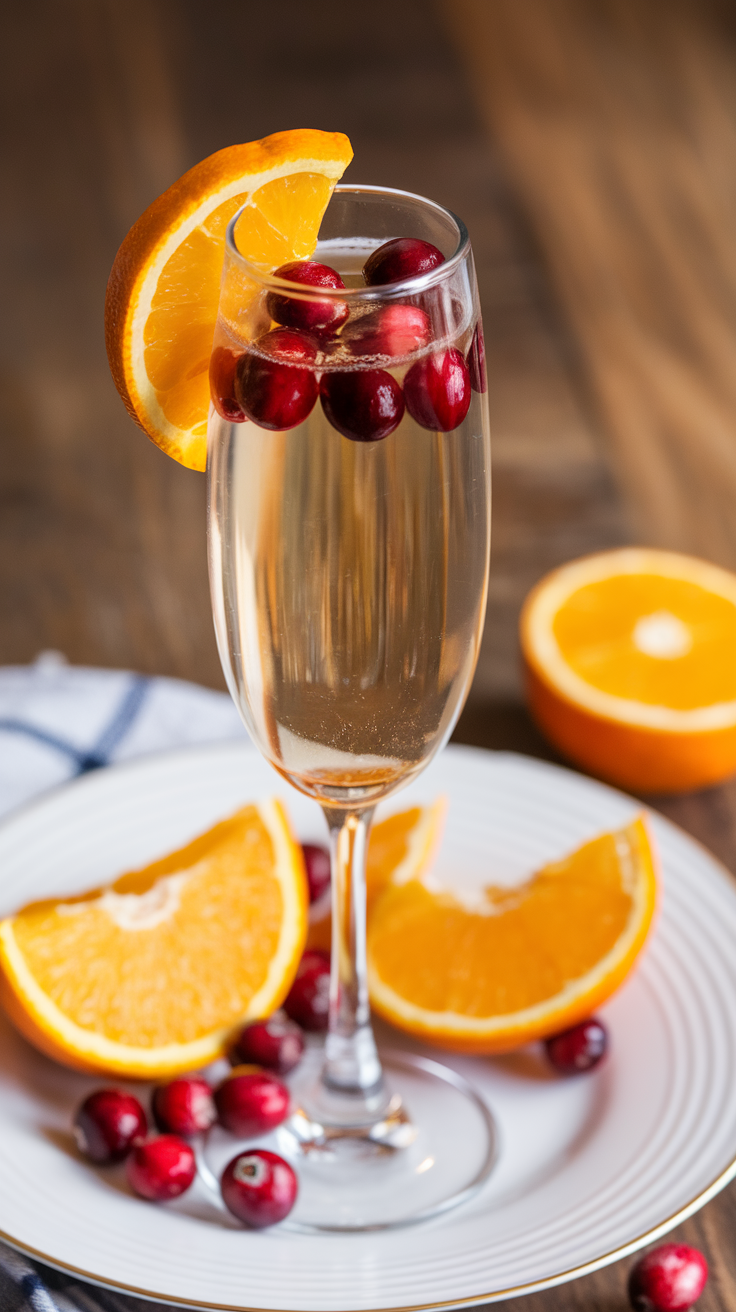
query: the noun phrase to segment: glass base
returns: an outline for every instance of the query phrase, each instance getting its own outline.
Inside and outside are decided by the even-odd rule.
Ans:
[[[382,1099],[381,1119],[359,1124],[350,1121],[348,1095],[338,1094],[329,1121],[315,1119],[314,1099],[323,1097],[318,1085],[322,1061],[322,1049],[311,1049],[300,1066],[298,1081],[291,1080],[295,1113],[260,1146],[269,1146],[291,1161],[299,1177],[299,1196],[283,1228],[300,1231],[367,1231],[397,1227],[422,1221],[463,1203],[479,1189],[490,1174],[496,1159],[497,1139],[492,1114],[471,1086],[453,1070],[431,1059],[394,1051],[381,1051],[386,1088],[375,1096]],[[217,1175],[237,1149],[228,1135],[227,1157],[216,1133],[204,1153],[211,1171]]]

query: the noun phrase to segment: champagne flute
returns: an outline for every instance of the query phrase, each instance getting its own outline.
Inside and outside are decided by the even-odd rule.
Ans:
[[[318,1229],[368,1229],[407,1223],[455,1204],[481,1185],[493,1164],[493,1122],[481,1099],[452,1069],[408,1049],[380,1056],[371,1024],[367,982],[365,859],[373,808],[419,774],[448,739],[469,690],[479,649],[486,603],[490,530],[490,451],[479,306],[470,243],[462,222],[440,206],[409,193],[372,187],[337,187],[324,217],[315,259],[339,271],[345,287],[318,289],[265,273],[239,254],[237,214],[228,229],[213,365],[231,383],[230,394],[211,408],[208,441],[210,579],[218,647],[231,693],[260,752],[291,785],[321,804],[329,828],[332,868],[332,950],[328,1033],[323,1051],[312,1050],[293,1087],[295,1111],[280,1139],[286,1151],[299,1158],[300,1196],[294,1223]],[[396,237],[420,239],[441,251],[445,261],[402,282],[366,286],[361,271],[367,256]]]

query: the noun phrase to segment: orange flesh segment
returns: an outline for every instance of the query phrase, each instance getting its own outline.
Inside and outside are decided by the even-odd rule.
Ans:
[[[553,631],[563,657],[573,671],[600,691],[649,704],[686,710],[736,699],[736,663],[731,657],[736,648],[736,606],[726,598],[690,581],[642,573],[613,576],[579,588],[564,601],[554,618]],[[663,613],[684,625],[691,647],[672,659],[655,657],[639,649],[633,637],[637,622]]]

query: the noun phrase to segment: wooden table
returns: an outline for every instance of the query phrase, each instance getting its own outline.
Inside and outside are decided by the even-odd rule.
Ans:
[[[520,697],[515,625],[522,597],[547,568],[585,552],[639,539],[694,550],[736,567],[736,371],[733,366],[736,317],[735,54],[733,12],[726,0],[404,0],[376,0],[368,7],[321,1],[139,0],[38,0],[4,8],[0,93],[9,130],[0,141],[4,196],[0,224],[5,293],[0,364],[0,662],[26,662],[44,648],[58,648],[72,661],[171,674],[222,688],[205,578],[204,480],[161,456],[127,418],[107,373],[102,332],[103,290],[116,247],[141,210],[190,164],[225,144],[304,124],[347,131],[357,152],[349,177],[428,193],[464,216],[473,240],[484,306],[494,438],[494,544],[488,623],[474,688],[455,738],[555,758],[528,720]],[[735,1308],[736,1187],[729,1188],[674,1234],[705,1249],[713,1273],[699,1309]],[[653,803],[736,869],[736,787]],[[526,1312],[624,1308],[627,1260],[569,1285],[522,1300]]]

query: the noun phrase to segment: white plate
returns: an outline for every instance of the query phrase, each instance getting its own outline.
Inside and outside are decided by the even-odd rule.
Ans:
[[[714,859],[670,823],[651,815],[664,871],[663,909],[653,940],[633,977],[604,1010],[612,1035],[611,1058],[589,1077],[553,1079],[534,1048],[497,1060],[449,1059],[485,1096],[501,1128],[500,1159],[486,1187],[473,1201],[434,1221],[394,1232],[353,1235],[299,1235],[280,1229],[250,1234],[216,1213],[197,1189],[168,1207],[145,1204],[129,1195],[119,1173],[93,1170],[76,1156],[68,1136],[72,1108],[97,1082],[67,1071],[35,1053],[4,1024],[0,1030],[0,1232],[12,1243],[54,1265],[116,1288],[193,1307],[321,1312],[471,1305],[562,1282],[632,1251],[702,1205],[736,1173],[736,886]],[[231,744],[151,758],[88,776],[8,820],[0,829],[0,912],[33,898],[84,889],[177,846],[245,800],[273,793],[285,796],[296,830],[303,839],[322,837],[318,808],[287,788],[248,745]],[[390,805],[396,808],[446,792],[451,804],[438,870],[490,882],[518,878],[598,832],[626,821],[640,808],[631,799],[565,770],[513,755],[452,747]]]

